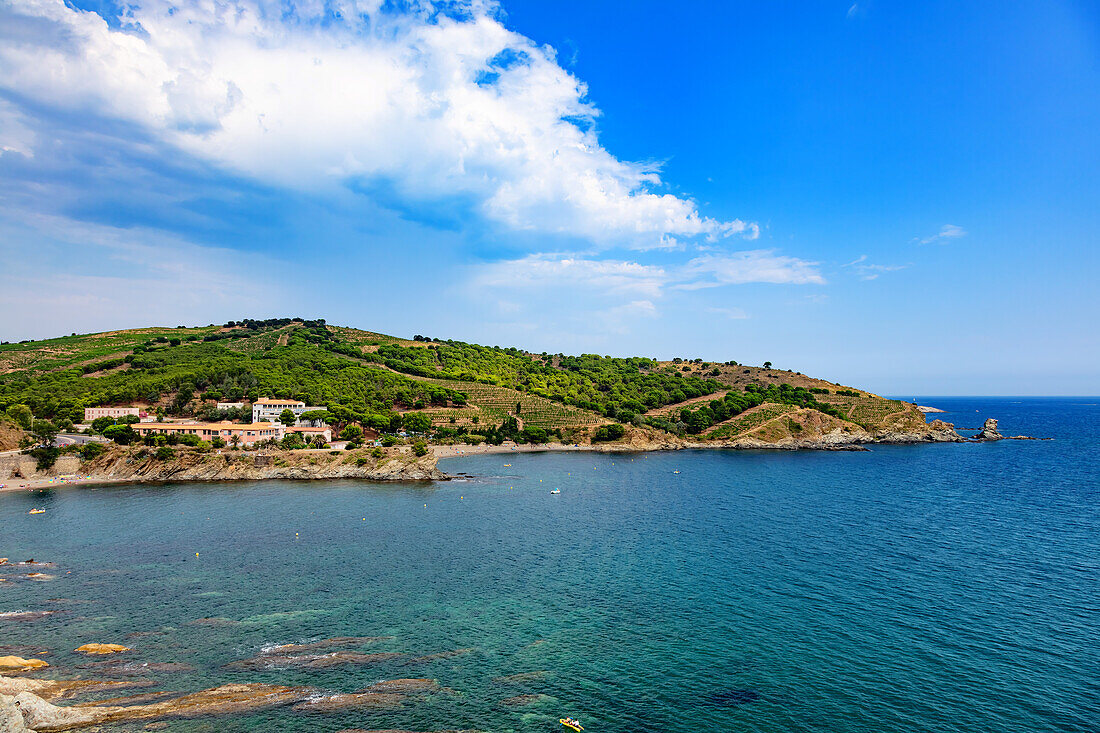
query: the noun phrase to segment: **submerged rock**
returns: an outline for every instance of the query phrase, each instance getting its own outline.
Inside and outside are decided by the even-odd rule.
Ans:
[[[706,696],[703,700],[709,705],[725,707],[736,707],[761,700],[764,696],[759,691],[748,688],[733,688],[712,693]]]
[[[59,610],[43,610],[41,611],[20,611],[0,612],[0,621],[33,621],[63,612]]]
[[[0,676],[0,694],[16,695],[21,692],[29,692],[45,700],[52,700],[119,689],[147,687],[153,686],[157,683],[152,679],[116,680],[52,680],[6,677]]]
[[[390,693],[359,692],[361,693],[338,693],[316,697],[312,697],[302,702],[293,705],[292,709],[297,711],[323,713],[350,710],[387,708],[394,708],[399,707],[405,699],[405,695]]]
[[[279,654],[290,652],[310,651],[338,646],[347,646],[369,644],[393,639],[395,637],[334,637],[312,642],[283,644],[271,646],[265,650],[265,654]]]
[[[130,651],[130,648],[123,645],[110,643],[89,643],[78,647],[75,651],[82,654],[97,655],[112,654]]]
[[[426,678],[405,678],[403,679],[385,680],[375,683],[360,691],[371,693],[395,693],[402,694],[436,692],[443,690],[437,680]]]
[[[194,667],[186,663],[166,662],[143,662],[131,660],[114,659],[80,665],[78,669],[91,669],[103,674],[129,676],[138,676],[153,673],[177,673],[194,671]]]
[[[438,660],[447,659],[468,654],[475,650],[472,648],[464,648],[460,649],[452,650],[411,658],[406,663],[413,664],[420,664]]]
[[[520,673],[499,677],[493,679],[493,683],[503,684],[520,685],[544,680],[550,673],[545,670]]]
[[[550,696],[542,694],[522,694],[502,700],[500,704],[506,707],[524,707],[540,703],[552,699]]]
[[[230,669],[265,670],[281,668],[323,669],[348,665],[364,665],[375,664],[402,658],[401,654],[390,652],[368,653],[352,651],[338,651],[325,654],[307,655],[261,654],[253,658],[232,662],[224,666]]]

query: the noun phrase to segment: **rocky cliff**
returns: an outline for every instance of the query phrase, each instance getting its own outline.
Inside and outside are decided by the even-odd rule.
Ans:
[[[175,448],[170,458],[158,458],[155,450],[144,447],[111,446],[106,453],[90,461],[81,461],[75,456],[62,456],[53,468],[40,472],[35,470],[34,461],[27,456],[14,456],[0,462],[0,480],[37,479],[77,474],[86,481],[123,482],[202,481],[284,479],[300,480],[356,478],[378,481],[403,481],[442,480],[448,477],[437,468],[434,456],[415,457],[411,452],[390,449],[377,458],[366,449],[351,451],[237,451],[205,452],[188,448]]]

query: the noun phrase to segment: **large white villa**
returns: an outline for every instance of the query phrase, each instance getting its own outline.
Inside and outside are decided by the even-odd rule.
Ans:
[[[324,423],[317,421],[312,422],[308,421],[302,422],[301,415],[306,412],[326,410],[324,407],[308,406],[303,402],[294,400],[261,398],[253,402],[253,423],[264,422],[278,422],[282,412],[288,409],[292,411],[298,419],[295,426],[302,426],[307,425],[320,428]]]

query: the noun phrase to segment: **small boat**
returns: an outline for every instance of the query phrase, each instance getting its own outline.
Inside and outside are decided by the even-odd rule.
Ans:
[[[681,473],[680,470],[674,470],[673,473],[675,474],[679,474]]]
[[[560,489],[556,488],[552,490],[549,492],[552,494],[559,494],[561,493]]]
[[[570,718],[563,718],[559,720],[560,724],[575,731],[583,731],[584,729],[576,719]]]
[[[45,513],[46,510],[41,508],[37,508],[29,511],[28,514],[38,514]]]
[[[510,467],[513,465],[511,464],[503,464],[503,467]]]

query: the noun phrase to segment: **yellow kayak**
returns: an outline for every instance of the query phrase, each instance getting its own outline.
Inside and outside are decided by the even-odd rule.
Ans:
[[[37,508],[29,511],[28,514],[38,514],[45,513],[46,509]]]
[[[568,718],[559,719],[560,724],[575,731],[583,731],[584,729],[579,722],[574,719]]]

